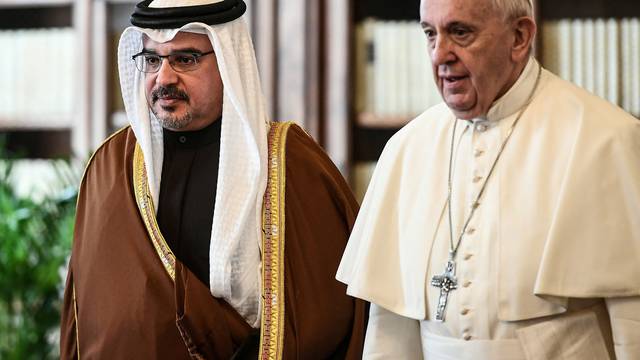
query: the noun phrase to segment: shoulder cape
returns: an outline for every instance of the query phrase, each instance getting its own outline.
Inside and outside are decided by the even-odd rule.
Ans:
[[[640,150],[640,122],[616,107],[544,71],[540,86],[529,109],[523,116],[498,165],[493,180],[499,205],[498,234],[499,249],[497,286],[499,319],[514,321],[565,312],[568,298],[640,296]],[[446,185],[448,138],[455,117],[442,103],[427,111],[395,135],[388,143],[379,161],[338,272],[337,278],[348,285],[348,293],[375,303],[401,315],[417,319],[426,319],[427,266],[436,228],[443,209],[447,190]]]

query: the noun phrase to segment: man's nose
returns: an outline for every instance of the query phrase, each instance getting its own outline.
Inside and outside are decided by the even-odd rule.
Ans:
[[[431,57],[433,65],[435,66],[447,64],[455,61],[456,57],[454,52],[453,45],[449,39],[445,36],[438,36],[434,42],[431,51]]]
[[[170,66],[169,59],[165,58],[161,58],[161,62],[160,67],[157,73],[156,82],[157,84],[162,85],[173,84],[177,82],[178,77],[177,72]]]

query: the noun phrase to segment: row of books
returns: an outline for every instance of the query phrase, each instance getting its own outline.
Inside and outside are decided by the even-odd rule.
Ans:
[[[6,128],[17,127],[31,127],[50,128],[69,127],[71,123],[76,82],[78,45],[75,41],[75,35],[72,28],[50,28],[46,29],[6,30],[0,31],[0,47],[3,51],[0,61],[0,127]]]
[[[625,19],[565,19],[544,22],[542,29],[542,57],[544,66],[564,79],[571,81],[589,91],[614,103],[636,116],[640,116],[640,18],[627,18]]]
[[[430,61],[428,56],[426,38],[418,23],[414,21],[382,21],[369,18],[358,24],[355,30],[355,105],[361,124],[366,125],[397,126],[429,107],[440,102],[441,98],[434,83]]]

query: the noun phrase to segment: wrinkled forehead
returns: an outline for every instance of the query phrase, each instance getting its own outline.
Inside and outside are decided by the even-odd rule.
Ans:
[[[460,22],[482,22],[500,17],[499,11],[495,8],[493,0],[422,0],[420,7],[420,17],[422,22],[434,25],[437,23]]]

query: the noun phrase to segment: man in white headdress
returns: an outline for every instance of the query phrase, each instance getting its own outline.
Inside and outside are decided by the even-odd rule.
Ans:
[[[437,85],[445,103],[432,107],[401,130],[388,142],[378,163],[338,271],[338,279],[348,284],[349,294],[372,302],[363,358],[368,359],[536,360],[541,359],[640,359],[640,122],[619,108],[545,71],[529,53],[537,30],[528,0],[421,0],[420,15]]]
[[[337,169],[313,140],[296,125],[268,122],[251,41],[242,15],[246,8],[242,0],[147,0],[137,5],[129,26],[122,35],[118,52],[120,79],[127,115],[131,124],[108,139],[90,160],[80,190],[75,232],[61,326],[61,358],[144,359],[229,359],[360,358],[366,324],[366,304],[345,294],[346,287],[333,279],[358,207]]]

